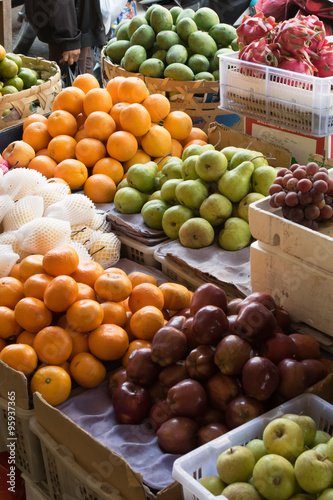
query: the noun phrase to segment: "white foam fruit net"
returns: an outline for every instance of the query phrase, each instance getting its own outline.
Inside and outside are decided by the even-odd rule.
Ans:
[[[91,237],[94,232],[95,231],[86,224],[77,224],[71,226],[71,239],[83,245],[89,250],[91,245]]]
[[[99,230],[103,232],[110,232],[111,228],[111,224],[106,218],[107,214],[103,212],[104,213],[100,213],[96,212],[94,217],[93,218],[88,224],[89,227],[95,230]]]
[[[52,182],[54,183],[47,183],[43,185],[36,189],[35,194],[41,196],[44,201],[44,210],[48,208],[49,206],[62,200],[70,194],[67,184],[58,183]]]
[[[16,263],[19,260],[20,256],[14,252],[10,244],[0,244],[0,277],[4,277],[8,276],[12,268]]]
[[[19,229],[23,225],[32,220],[38,217],[42,217],[44,210],[44,204],[42,196],[26,196],[18,200],[14,205],[12,209],[7,212],[3,220],[4,231],[13,231]]]
[[[44,254],[49,250],[57,246],[66,245],[70,241],[71,227],[69,222],[51,218],[41,217],[28,222],[17,231],[17,238],[19,242],[20,249],[31,253]]]
[[[37,171],[33,169],[21,168],[15,168],[6,173],[6,174],[3,178],[2,185],[2,189],[3,193],[11,196],[14,201],[15,201],[26,196],[35,194],[36,190],[47,183],[47,178]]]
[[[92,258],[90,255],[88,250],[83,244],[73,240],[70,240],[69,244],[68,242],[68,246],[72,247],[77,253],[79,257],[79,261],[86,260],[92,260]]]
[[[72,194],[60,201],[51,205],[45,210],[44,215],[46,217],[51,217],[70,222],[71,225],[76,224],[86,224],[93,219],[96,212],[94,203],[86,196],[82,194]]]
[[[19,255],[20,259],[21,259],[28,255],[28,252],[21,250],[18,239],[17,238],[17,231],[7,231],[0,234],[0,245],[11,245],[12,249],[15,253]]]
[[[0,196],[0,222],[2,222],[2,221],[9,210],[11,210],[14,206],[14,202],[12,198],[7,194],[3,194],[1,195]],[[0,168],[1,172],[3,171]]]
[[[93,260],[99,263],[105,269],[112,266],[119,261],[120,258],[121,242],[117,236],[113,233],[104,233],[100,234],[100,231],[96,231],[96,232],[92,234],[91,241],[90,254]]]

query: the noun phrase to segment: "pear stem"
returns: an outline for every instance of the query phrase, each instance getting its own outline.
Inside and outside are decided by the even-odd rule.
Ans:
[[[102,247],[98,249],[94,252],[90,254],[92,256],[99,252],[105,248],[105,246]]]

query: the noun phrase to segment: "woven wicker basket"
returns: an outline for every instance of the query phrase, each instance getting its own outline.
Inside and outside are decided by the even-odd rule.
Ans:
[[[23,90],[14,94],[5,95],[0,98],[0,117],[4,110],[10,109],[11,111],[4,117],[0,119],[0,130],[16,125],[24,121],[26,117],[34,112],[45,114],[52,111],[52,106],[55,95],[59,93],[62,87],[61,80],[61,75],[59,66],[54,61],[48,61],[42,58],[33,58],[20,55],[24,67],[37,70],[40,74],[45,83],[33,86],[31,88]]]
[[[102,77],[104,87],[109,80],[117,76],[121,76],[125,77],[134,76],[138,77],[144,80],[151,94],[157,93],[165,95],[169,93],[177,93],[169,98],[171,107],[171,111],[177,110],[181,110],[185,112],[191,117],[193,121],[198,121],[200,118],[204,120],[203,128],[208,129],[209,123],[214,122],[216,116],[221,114],[221,110],[218,107],[220,102],[219,95],[219,81],[212,82],[203,80],[197,81],[178,81],[168,78],[157,78],[147,77],[137,73],[128,72],[118,65],[113,64],[105,54],[106,47],[103,47],[101,55]]]

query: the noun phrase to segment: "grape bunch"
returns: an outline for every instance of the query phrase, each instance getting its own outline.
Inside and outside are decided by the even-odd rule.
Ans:
[[[271,207],[276,208],[282,208],[282,214],[287,219],[311,229],[317,230],[321,221],[333,221],[333,181],[329,178],[327,169],[324,167],[320,167],[314,162],[310,162],[306,165],[293,164],[290,169],[282,168],[278,171],[277,176],[273,184],[269,187],[270,203]]]

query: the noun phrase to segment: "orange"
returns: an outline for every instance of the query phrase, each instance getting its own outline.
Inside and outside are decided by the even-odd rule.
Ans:
[[[108,113],[110,112],[112,105],[112,100],[111,96],[106,89],[100,88],[95,88],[88,91],[85,96],[83,103],[83,108],[84,112],[87,116],[93,112],[98,111],[102,111]]]
[[[113,361],[122,357],[127,350],[129,343],[127,332],[120,326],[113,324],[103,324],[89,333],[88,339],[88,343],[91,353],[99,359],[106,361]]]
[[[171,136],[169,132],[164,128],[158,125],[153,125],[146,134],[142,137],[141,142],[142,149],[149,155],[153,157],[160,157],[165,155],[170,152],[171,148]]]
[[[166,282],[159,285],[159,288],[162,292],[164,296],[164,306],[167,310],[171,310],[176,311],[186,308],[190,306],[192,294],[190,292],[185,286],[178,283]]]
[[[77,299],[78,291],[78,285],[74,279],[69,276],[65,275],[57,276],[47,284],[44,293],[44,302],[47,307],[52,311],[57,312],[62,312],[66,311],[71,304]]]
[[[35,122],[27,126],[23,132],[22,138],[24,142],[30,145],[35,151],[35,152],[41,149],[46,148],[48,144],[51,139],[51,135],[49,134],[47,124],[40,122]]]
[[[141,104],[146,108],[150,115],[152,122],[158,123],[166,118],[170,111],[170,102],[166,97],[161,94],[152,94],[146,98]]]
[[[144,164],[149,162],[150,160],[151,162],[151,157],[141,149],[139,148],[131,159],[125,162],[123,162],[123,166],[124,172],[127,172],[130,166],[131,166],[138,163]]]
[[[73,329],[79,332],[84,333],[88,332],[96,328],[102,324],[104,313],[102,306],[97,301],[88,299],[84,299],[74,302],[67,310],[66,315],[66,319],[69,326]]]
[[[134,271],[129,274],[128,273],[128,278],[131,280],[133,288],[139,284],[144,283],[150,283],[154,285],[158,286],[158,282],[156,278],[153,276],[147,273],[140,271]]]
[[[29,332],[25,330],[24,330],[17,336],[16,341],[17,344],[26,344],[32,346],[33,346],[33,342],[36,335],[36,333]]]
[[[51,311],[47,308],[42,300],[32,297],[25,297],[19,301],[16,305],[14,310],[15,314],[15,318],[17,322],[21,325],[23,329],[27,330],[33,333],[36,333],[43,328],[50,325],[52,320],[52,315]]]
[[[105,379],[106,375],[106,369],[102,362],[98,359],[92,354],[87,352],[81,352],[74,356],[70,363],[70,373],[73,379],[81,386],[87,388],[92,388],[96,387],[102,383]]]
[[[110,203],[113,201],[116,190],[116,185],[114,181],[108,176],[104,174],[94,174],[89,176],[84,185],[84,194],[88,197],[95,203]]]
[[[49,143],[47,148],[48,156],[53,159],[57,164],[67,159],[75,158],[75,150],[77,143],[76,139],[69,135],[61,134],[51,139]]]
[[[105,301],[101,303],[101,305],[104,311],[104,316],[102,324],[113,324],[123,327],[126,321],[126,310],[123,304],[119,302]]]
[[[151,125],[151,120],[150,115],[146,108],[140,104],[136,103],[133,103],[122,110],[119,117],[120,123],[122,129],[132,133],[135,136],[141,136],[148,132]]]
[[[118,90],[118,95],[119,101],[134,103],[140,103],[149,96],[149,92],[147,87],[143,80],[137,77],[128,77],[123,81],[119,83]]]
[[[29,169],[33,169],[39,172],[47,178],[50,178],[54,177],[54,172],[57,165],[56,161],[50,157],[46,155],[38,155],[29,162],[28,167]]]
[[[11,344],[6,346],[1,350],[0,355],[0,360],[12,368],[23,373],[23,374],[27,375],[34,371],[37,366],[38,362],[37,354],[32,346],[24,344]]]
[[[180,141],[186,138],[190,133],[193,125],[191,117],[186,113],[182,111],[176,110],[178,111],[172,111],[168,114],[163,123],[163,127],[169,131],[171,135],[171,137]]]
[[[21,260],[19,267],[19,272],[23,280],[27,279],[31,276],[38,273],[44,273],[45,271],[43,265],[43,260],[44,256],[40,254],[31,254]]]
[[[79,264],[79,257],[76,251],[72,247],[68,246],[57,246],[46,252],[43,258],[43,265],[46,273],[50,274],[51,276],[68,275],[72,274],[77,268]]]
[[[15,318],[14,310],[9,308],[5,306],[0,306],[0,325],[1,323],[0,332],[0,337],[4,339],[8,339],[9,337],[16,336],[22,331],[22,327],[18,323]]]
[[[119,102],[120,101],[118,95],[118,88],[121,82],[125,81],[125,77],[117,76],[109,80],[106,86],[106,90],[108,91],[111,96],[113,104],[115,104]]]
[[[58,365],[67,360],[70,355],[72,348],[72,340],[68,332],[64,329],[58,326],[49,326],[42,329],[37,333],[33,343],[33,347],[35,350],[40,361],[49,364]]]
[[[78,265],[75,271],[70,276],[79,283],[83,283],[89,285],[90,287],[94,287],[95,282],[98,277],[104,273],[104,269],[99,263],[92,260],[81,260]]]
[[[0,353],[7,344],[5,340],[1,338],[0,339]]]
[[[151,348],[151,342],[144,340],[136,339],[138,340],[134,340],[129,343],[129,346],[126,352],[122,358],[122,364],[126,369],[128,362],[128,360],[131,354],[138,349],[143,348]]]
[[[181,141],[181,143],[183,147],[189,142],[193,140],[197,140],[198,139],[206,142],[207,144],[208,140],[208,137],[206,133],[201,129],[198,127],[192,127],[192,128],[189,134],[186,138]]]
[[[56,95],[53,102],[52,109],[53,111],[58,110],[63,110],[67,111],[76,117],[83,111],[83,102],[85,94],[81,88],[70,86],[62,89],[61,92]]]
[[[114,273],[119,274],[119,273],[125,276],[127,276],[127,274],[123,269],[116,267],[113,266],[109,268],[106,268],[104,272],[107,273]]]
[[[86,165],[80,161],[76,159],[66,159],[57,164],[54,174],[55,178],[59,177],[67,183],[68,183],[71,190],[81,188],[88,177],[88,171]]]
[[[24,297],[24,288],[22,282],[16,278],[12,277],[2,277],[0,280],[0,306],[4,306],[8,307],[12,309],[14,308],[18,301]]]
[[[129,132],[125,131],[115,131],[109,138],[106,145],[107,151],[110,156],[121,162],[129,160],[133,157],[136,152],[138,148],[138,144],[137,140],[135,136]]]
[[[96,300],[96,294],[93,288],[83,283],[77,283],[78,287],[78,294],[76,298],[76,301],[84,299],[87,299]]]
[[[121,128],[120,123],[120,114],[124,108],[130,105],[130,103],[128,102],[119,102],[113,106],[112,107],[110,111],[110,115],[114,120],[116,124],[118,130]]]
[[[88,339],[88,334],[84,333],[77,332],[71,329],[66,328],[72,339],[73,344],[71,353],[68,359],[68,362],[72,360],[74,356],[80,352],[89,352]]]
[[[195,139],[191,141],[185,144],[187,145],[184,146],[184,151],[188,146],[193,145],[199,145],[203,146],[207,144],[205,141],[199,139]]]
[[[44,148],[40,150],[35,153],[35,156],[41,156],[39,155],[48,156],[48,153],[47,148]]]
[[[38,299],[43,300],[45,288],[54,278],[54,277],[48,274],[44,273],[38,273],[31,276],[24,282],[23,287],[24,295],[27,297],[33,297]]]
[[[77,160],[81,161],[86,167],[93,167],[97,161],[106,156],[106,150],[105,146],[102,141],[97,139],[87,137],[89,138],[84,138],[78,142],[76,146],[75,153]]]
[[[72,114],[67,111],[63,110],[55,110],[49,115],[47,123],[47,127],[49,134],[53,137],[60,135],[67,135],[74,136],[77,130],[77,123],[75,118]]]
[[[162,169],[164,162],[170,158],[172,156],[171,153],[170,154],[160,157],[154,159],[154,162],[157,163],[159,172]]]
[[[149,283],[140,283],[133,288],[129,296],[128,301],[128,305],[133,314],[141,308],[148,305],[154,306],[161,310],[163,309],[164,303],[164,297],[162,291],[156,285]]]
[[[60,404],[67,400],[71,391],[71,380],[70,376],[65,369],[60,366],[55,366],[47,365],[39,368],[34,374],[30,383],[32,393],[39,392],[45,401],[52,406],[55,406]]]
[[[95,283],[94,288],[96,292],[102,299],[115,302],[120,302],[126,299],[130,294],[132,290],[132,283],[126,275],[119,273],[105,273],[97,279]]]
[[[72,85],[81,89],[85,94],[90,90],[94,88],[100,88],[100,85],[96,77],[89,73],[85,73],[77,76],[74,80]]]
[[[114,120],[109,113],[102,111],[94,111],[87,117],[84,123],[84,129],[88,137],[96,138],[101,141],[106,141],[111,134],[116,131],[116,124]]]
[[[130,328],[133,335],[137,338],[145,340],[152,340],[155,334],[165,323],[164,317],[162,311],[156,307],[148,305],[143,307],[134,313],[132,315],[130,319]]]
[[[26,117],[23,123],[23,132],[31,123],[35,123],[37,122],[47,124],[47,117],[44,115],[37,113],[32,113],[32,114]]]
[[[108,176],[113,180],[116,185],[122,180],[124,173],[124,169],[121,163],[117,160],[113,158],[109,157],[105,157],[96,162],[92,170],[92,174],[104,174]]]
[[[89,137],[83,126],[82,126],[76,133],[74,137],[75,141],[78,142],[83,139]]]
[[[174,156],[180,158],[182,157],[183,147],[179,141],[173,138],[171,140],[171,149],[170,151],[173,157]]]
[[[19,270],[20,262],[19,262],[15,264],[14,265],[11,269],[8,276],[11,277],[13,277],[17,279],[23,283],[25,281],[21,276]]]

